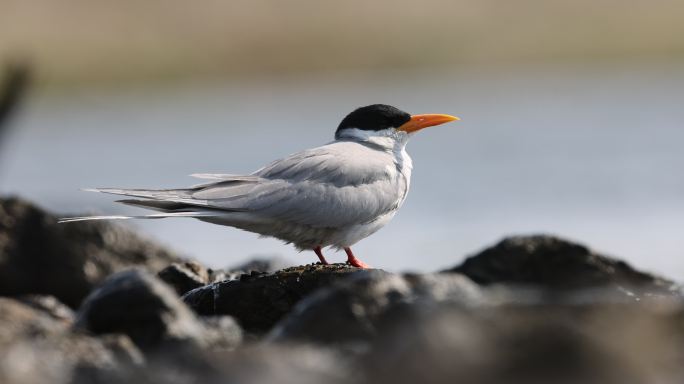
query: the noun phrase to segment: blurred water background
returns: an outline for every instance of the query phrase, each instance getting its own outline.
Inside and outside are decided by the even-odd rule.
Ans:
[[[360,1],[323,5],[309,0],[286,5],[273,1],[211,3],[192,8],[181,2],[150,2],[143,6],[129,1],[96,6],[77,0],[62,3],[4,1],[0,24],[0,58],[29,60],[37,75],[36,85],[0,149],[0,194],[18,194],[60,213],[138,214],[142,211],[112,203],[113,197],[77,191],[82,187],[180,187],[199,182],[185,176],[196,172],[248,173],[281,156],[330,141],[341,118],[356,107],[373,103],[389,103],[412,113],[447,113],[461,116],[461,122],[419,132],[407,146],[415,167],[409,198],[392,223],[354,248],[364,262],[390,270],[432,270],[457,264],[461,258],[506,235],[539,232],[560,234],[630,261],[642,268],[684,281],[684,106],[684,23],[680,23],[684,5],[674,1],[635,2],[603,1],[555,2],[431,1],[421,5],[368,5]],[[296,262],[313,262],[314,254],[297,254],[291,247],[248,233],[191,220],[170,219],[127,222],[189,256],[219,267],[256,255],[282,255]]]

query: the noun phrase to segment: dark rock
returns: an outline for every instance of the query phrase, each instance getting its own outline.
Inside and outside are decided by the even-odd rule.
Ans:
[[[173,290],[154,276],[142,270],[134,269],[116,273],[105,280],[102,285],[87,297],[77,314],[75,328],[98,334],[122,333],[127,335],[141,348],[148,350],[171,344],[185,344],[201,346],[205,343],[202,324],[196,319],[194,315],[180,300]]]
[[[470,280],[460,275],[433,274],[429,275],[399,275],[380,272],[374,272],[362,275],[358,275],[315,293],[299,303],[292,312],[275,327],[267,338],[272,341],[306,341],[320,343],[364,343],[376,336],[389,323],[396,322],[395,311],[406,306],[430,307],[440,303],[448,302],[466,306],[483,304],[485,299],[480,289]]]
[[[181,263],[175,263],[165,268],[158,273],[158,277],[165,282],[173,287],[180,297],[181,296],[191,290],[205,285],[210,283],[210,270],[195,261],[189,261]]]
[[[287,268],[293,265],[292,261],[279,257],[264,257],[262,258],[255,258],[243,263],[231,267],[226,270],[231,271],[239,271],[245,273],[249,273],[253,271],[262,272],[275,272],[278,270]]]
[[[233,280],[218,282],[189,292],[182,298],[193,310],[202,315],[230,315],[236,318],[242,327],[247,331],[259,333],[267,331],[279,320],[292,309],[295,304],[305,296],[322,287],[328,286],[353,274],[367,272],[357,268],[342,264],[322,265],[316,264],[289,268],[272,273],[266,273],[254,272],[242,275],[239,280]]]
[[[119,226],[100,221],[57,224],[57,218],[35,206],[18,198],[1,198],[0,203],[0,295],[45,294],[54,296],[72,308],[76,308],[93,287],[111,273],[132,266],[143,266],[156,271],[180,259],[169,251]]]
[[[622,288],[642,294],[674,295],[678,293],[676,285],[672,282],[634,269],[625,262],[598,254],[581,245],[550,236],[521,236],[508,238],[474,256],[470,257],[461,265],[447,271],[465,274],[477,283],[486,285],[495,283],[529,285],[534,285],[556,290],[596,288],[610,286]]]
[[[181,296],[190,291],[208,284],[222,281],[239,279],[241,275],[257,272],[264,273],[269,272],[273,272],[292,264],[281,258],[275,257],[273,258],[263,258],[253,259],[247,262],[225,269],[210,269],[195,261],[190,261],[175,263],[165,268],[158,273],[159,278],[160,278],[175,289],[177,293]]]
[[[114,380],[121,377],[120,373],[137,364],[141,364],[142,355],[125,336],[119,335],[115,339],[101,340],[81,334],[71,332],[70,327],[62,320],[56,319],[42,309],[38,309],[9,298],[0,298],[0,374],[0,383],[8,384],[55,383],[72,383],[87,373],[92,382],[101,382],[106,378]]]
[[[681,327],[684,311],[679,303],[671,305],[608,304],[580,306],[536,305],[512,305],[479,307],[471,310],[442,306],[429,310],[405,312],[375,340],[372,349],[361,360],[368,382],[412,383],[416,382],[443,383],[591,383],[628,383],[681,382],[684,377],[684,334]]]

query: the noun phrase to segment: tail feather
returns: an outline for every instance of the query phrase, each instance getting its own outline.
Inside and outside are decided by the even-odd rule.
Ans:
[[[61,218],[56,222],[60,223],[66,223],[84,221],[107,220],[121,220],[132,219],[135,217],[131,216],[113,215],[107,216],[95,216],[73,217]]]
[[[114,215],[73,217],[59,219],[59,223],[96,220],[154,219],[172,217],[212,217],[224,215],[229,212],[244,212],[248,210],[238,207],[225,207],[220,204],[216,204],[216,200],[225,200],[232,197],[244,195],[246,188],[258,182],[259,178],[255,176],[245,176],[221,174],[199,174],[195,177],[220,180],[209,184],[182,189],[161,189],[157,190],[145,189],[97,188],[83,189],[85,191],[127,196],[134,199],[119,200],[120,203],[159,211],[160,213],[138,216]]]
[[[122,200],[118,200],[115,202],[121,203],[127,205],[155,210],[163,212],[174,212],[196,208],[191,206],[187,204],[174,202],[170,201],[156,200],[149,200],[127,199]]]
[[[104,193],[118,195],[165,201],[186,204],[194,206],[207,206],[208,204],[207,200],[192,198],[192,189],[175,189],[157,190],[135,189],[100,188],[91,188],[89,189],[83,189],[83,191]]]
[[[177,212],[159,213],[155,214],[134,216],[116,215],[92,216],[72,217],[59,219],[57,223],[65,223],[83,221],[106,220],[116,220],[139,219],[157,219],[175,217],[211,217],[220,215],[220,212],[202,211],[189,211],[187,212]]]

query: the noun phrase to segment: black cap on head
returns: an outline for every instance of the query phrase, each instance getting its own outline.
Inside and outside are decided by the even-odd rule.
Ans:
[[[397,128],[410,120],[410,114],[388,105],[380,104],[375,104],[356,109],[344,118],[338,127],[336,133],[345,128],[356,128],[361,130],[376,131],[386,129],[392,127]]]

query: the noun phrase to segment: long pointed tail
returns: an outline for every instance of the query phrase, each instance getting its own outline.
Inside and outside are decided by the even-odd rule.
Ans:
[[[208,212],[170,212],[166,213],[160,213],[145,215],[134,216],[116,215],[92,216],[72,217],[59,219],[57,223],[66,223],[83,221],[104,220],[116,220],[139,219],[157,219],[175,217],[205,217],[216,216],[216,213]]]

